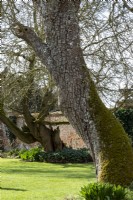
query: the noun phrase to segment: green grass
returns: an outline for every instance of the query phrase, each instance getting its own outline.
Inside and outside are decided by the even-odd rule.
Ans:
[[[79,193],[81,187],[89,182],[93,182],[96,180],[95,175],[95,170],[93,164],[55,164],[31,162],[24,162],[17,159],[6,159],[0,158],[1,183],[1,188],[0,199],[5,200],[63,200],[65,197],[71,195],[69,194],[75,195]]]

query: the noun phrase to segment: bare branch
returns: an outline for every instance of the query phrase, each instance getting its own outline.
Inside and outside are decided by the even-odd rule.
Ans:
[[[129,11],[133,13],[133,7],[130,7],[127,2],[126,0],[122,0],[123,2],[123,6],[127,8]]]

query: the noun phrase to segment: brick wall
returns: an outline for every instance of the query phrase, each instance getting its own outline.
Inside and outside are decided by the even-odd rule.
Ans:
[[[82,139],[81,138],[76,132],[74,128],[69,124],[64,124],[66,125],[62,125],[58,126],[60,127],[60,134],[62,141],[67,145],[65,146],[71,147],[75,149],[80,148],[85,148],[86,146]]]
[[[70,124],[67,119],[63,116],[63,115],[60,111],[58,112],[54,112],[49,114],[49,116],[45,119],[45,123],[46,122],[53,124],[56,124],[54,125],[59,126],[60,130],[60,134],[62,141],[67,145],[65,146],[71,147],[76,149],[79,148],[85,148],[86,146],[81,137],[77,134],[75,130]]]

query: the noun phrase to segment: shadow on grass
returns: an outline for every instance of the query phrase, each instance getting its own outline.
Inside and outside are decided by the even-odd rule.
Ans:
[[[15,174],[20,174],[27,175],[28,173],[28,176],[35,176],[35,174],[40,174],[41,178],[42,176],[42,174],[47,177],[49,177],[68,178],[68,179],[75,178],[77,179],[78,178],[82,179],[87,178],[87,179],[90,178],[95,178],[95,174],[94,170],[88,170],[88,172],[82,172],[75,169],[75,171],[60,170],[56,171],[58,170],[45,170],[27,169],[25,168],[24,170],[18,169],[14,169],[6,170],[6,173]]]
[[[0,187],[0,190],[7,190],[20,191],[28,191],[24,189],[11,188],[6,188]]]
[[[64,167],[65,168],[67,168],[72,167],[72,168],[76,167],[77,169],[77,167],[89,169],[88,168],[94,169],[95,167],[93,162],[88,162],[90,163],[80,163],[82,164],[78,163],[67,163],[63,164],[61,163],[60,165]],[[55,164],[57,163],[51,163],[54,165],[58,165],[59,163]]]
[[[74,164],[68,163],[64,164],[54,163],[49,163],[49,165],[48,165],[44,163],[38,163],[32,162],[34,163],[28,162],[20,162],[22,161],[18,162],[19,166],[15,165],[14,166],[10,165],[12,167],[4,168],[3,167],[3,171],[4,173],[13,174],[21,174],[30,176],[41,175],[39,176],[43,177],[43,175],[47,177],[52,177],[65,178],[69,179],[74,178],[86,179],[95,178],[95,168],[93,163],[79,164]],[[83,169],[85,170],[82,170]]]

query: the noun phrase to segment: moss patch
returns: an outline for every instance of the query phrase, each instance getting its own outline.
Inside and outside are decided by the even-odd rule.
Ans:
[[[91,89],[90,90],[89,106],[91,107],[92,111],[91,116],[92,114],[92,118],[96,125],[99,135],[100,150],[99,155],[100,160],[101,164],[101,170],[98,177],[99,181],[109,182],[115,184],[119,184],[125,186],[130,184],[133,180],[133,150],[131,146],[131,143],[128,137],[123,128],[119,122],[111,112],[105,106],[100,99],[95,88],[94,82],[90,81],[89,80]]]

